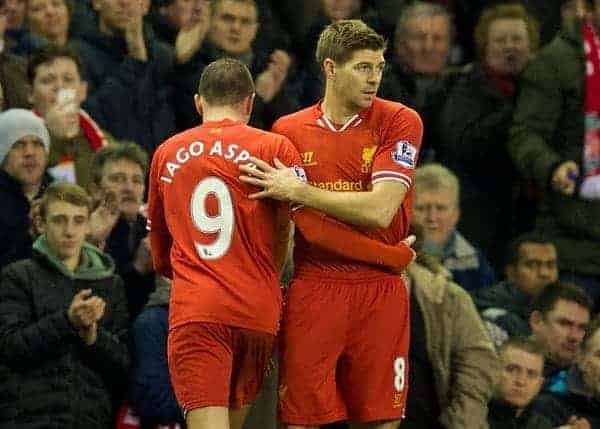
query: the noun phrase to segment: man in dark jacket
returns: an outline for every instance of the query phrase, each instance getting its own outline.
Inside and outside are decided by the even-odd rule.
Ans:
[[[286,82],[291,71],[291,56],[283,49],[260,46],[256,43],[260,26],[258,4],[253,0],[213,0],[209,28],[202,36],[202,42],[195,42],[196,51],[183,58],[178,54],[179,65],[175,68],[174,81],[176,90],[174,104],[177,110],[178,129],[190,128],[199,124],[199,119],[193,107],[194,95],[197,91],[199,76],[206,65],[222,57],[231,57],[239,60],[248,66],[255,80],[256,88],[256,95],[250,124],[259,128],[268,129],[276,119],[299,108],[296,94]]]
[[[583,16],[576,18],[566,13],[573,4],[581,6],[577,10],[584,9],[585,0],[563,1],[563,28],[556,38],[539,52],[522,74],[520,81],[521,90],[516,104],[513,122],[509,132],[508,151],[519,172],[527,178],[533,179],[544,191],[544,199],[537,217],[537,226],[556,244],[560,262],[561,278],[572,281],[585,288],[597,302],[600,297],[600,215],[600,200],[584,199],[578,195],[577,181],[583,174],[581,167],[584,149],[585,60],[580,21]]]
[[[590,321],[590,316],[592,312],[592,303],[590,297],[580,288],[572,284],[560,282],[556,282],[547,286],[536,296],[531,305],[532,310],[529,319],[532,336],[539,348],[545,355],[546,359],[544,373],[546,380],[545,387],[553,384],[557,378],[561,377],[560,373],[574,364],[581,350],[581,345]]]
[[[133,321],[145,305],[155,286],[149,243],[146,227],[146,219],[142,212],[143,199],[146,187],[146,177],[148,166],[148,155],[134,143],[126,143],[108,146],[96,154],[93,164],[93,174],[91,188],[94,199],[101,204],[93,211],[89,239],[100,247],[114,259],[117,273],[122,277],[125,283],[129,314]]]
[[[32,201],[43,192],[48,179],[45,173],[48,157],[50,138],[43,121],[30,111],[21,109],[11,109],[0,114],[0,199],[3,205],[0,215],[0,268],[10,263],[30,256],[32,240],[30,233],[31,224],[29,215]]]
[[[547,416],[555,426],[562,425],[574,420],[586,420],[590,429],[600,429],[600,319],[596,318],[588,330],[582,346],[581,353],[576,363],[561,373],[552,384],[546,387],[546,392],[541,395],[534,405],[537,410]]]
[[[502,370],[501,377],[496,389],[495,397],[489,404],[488,422],[491,429],[550,429],[554,427],[544,416],[532,410],[531,404],[540,391],[544,380],[543,374],[544,362],[544,356],[535,343],[527,338],[515,337],[504,344],[499,352],[502,363]]]
[[[89,98],[83,106],[100,125],[118,140],[133,140],[150,152],[174,132],[174,116],[169,102],[170,88],[165,82],[167,75],[172,71],[173,56],[170,47],[156,40],[149,26],[144,24],[143,19],[149,9],[149,0],[118,2],[112,1],[94,0],[93,5],[98,15],[96,25],[80,35],[80,39],[74,41],[74,46],[81,57],[85,67],[84,77],[88,84]]]
[[[457,173],[461,183],[461,220],[458,228],[469,239],[479,244],[498,272],[502,266],[505,248],[515,235],[517,220],[515,216],[516,188],[521,185],[506,148],[507,133],[511,123],[514,104],[517,92],[517,77],[537,49],[539,37],[536,24],[523,6],[514,4],[493,4],[485,9],[478,22],[475,32],[479,60],[466,66],[449,92],[439,116],[440,151],[438,160]],[[533,222],[520,213],[519,222]]]
[[[505,270],[507,279],[488,288],[480,289],[474,293],[474,300],[477,307],[494,343],[499,346],[510,337],[517,336],[528,336],[530,332],[528,320],[532,301],[546,286],[558,280],[557,252],[553,243],[541,235],[531,233],[520,236],[510,244],[507,256],[507,263]]]
[[[91,200],[83,189],[74,184],[61,183],[49,186],[40,207],[39,228],[43,233],[35,243],[33,257],[10,265],[3,272],[0,287],[0,378],[4,381],[0,402],[0,428],[78,428],[107,429],[113,427],[114,403],[126,377],[129,364],[128,350],[124,338],[128,321],[123,285],[119,277],[114,274],[114,265],[110,257],[84,241],[89,222]]]

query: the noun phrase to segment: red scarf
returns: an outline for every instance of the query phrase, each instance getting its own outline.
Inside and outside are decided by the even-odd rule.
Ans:
[[[583,36],[586,65],[585,88],[585,103],[584,107],[585,117],[585,130],[583,160],[583,179],[580,190],[580,196],[585,199],[600,199],[600,42],[591,23],[587,22],[583,24]]]
[[[102,131],[96,122],[82,109],[80,109],[79,114],[79,120],[80,126],[86,138],[89,143],[91,148],[96,152],[103,148],[103,147],[107,145],[107,141]]]
[[[89,115],[89,114],[82,109],[80,109],[78,114],[79,118],[79,124],[82,131],[85,137],[93,151],[96,152],[98,151],[108,144],[108,143],[104,134],[98,125]],[[43,118],[44,117],[34,110],[33,111],[36,115]]]

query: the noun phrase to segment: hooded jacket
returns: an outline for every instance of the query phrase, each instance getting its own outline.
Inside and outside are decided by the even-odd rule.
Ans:
[[[34,243],[32,258],[13,263],[4,270],[0,286],[0,377],[3,387],[0,392],[0,428],[112,428],[114,413],[114,403],[126,377],[129,364],[129,356],[125,339],[128,320],[123,283],[114,273],[114,264],[109,256],[89,244],[83,245],[80,264],[75,272],[69,271],[51,251],[44,235]],[[93,294],[102,298],[106,303],[105,313],[98,323],[97,340],[93,345],[87,347],[68,321],[67,311],[75,294],[83,289],[91,289]]]

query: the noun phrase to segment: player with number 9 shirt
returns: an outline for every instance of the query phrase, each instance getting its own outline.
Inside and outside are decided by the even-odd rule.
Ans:
[[[283,157],[291,165],[300,165],[299,156],[287,139],[246,125],[252,110],[254,87],[250,73],[242,63],[230,59],[213,62],[203,70],[195,100],[197,110],[203,117],[202,125],[175,135],[159,146],[154,155],[150,175],[148,215],[153,262],[157,272],[173,278],[169,312],[168,360],[172,381],[178,401],[184,410],[189,428],[225,428],[241,426],[247,407],[254,399],[260,387],[278,328],[281,305],[279,274],[286,252],[288,231],[278,227],[277,220],[281,216],[283,226],[289,222],[287,211],[278,203],[259,203],[246,198],[252,187],[239,182],[237,168],[253,154],[268,158]]]
[[[253,156],[269,159],[279,158],[291,166],[295,174],[304,176],[299,155],[289,140],[282,136],[246,126],[251,113],[254,90],[252,79],[246,67],[237,60],[223,59],[207,65],[201,77],[195,105],[203,117],[203,124],[172,137],[155,151],[150,174],[148,217],[153,263],[157,272],[173,279],[169,312],[168,360],[171,378],[178,401],[186,413],[186,421],[190,429],[225,429],[241,427],[247,408],[257,394],[278,328],[281,309],[281,295],[278,279],[288,248],[289,207],[273,200],[253,200],[246,197],[257,189],[238,180],[238,166]],[[345,246],[343,252],[371,263],[402,269],[412,258],[412,250],[405,245],[385,246],[319,214],[297,210],[298,223],[317,244],[334,249]]]

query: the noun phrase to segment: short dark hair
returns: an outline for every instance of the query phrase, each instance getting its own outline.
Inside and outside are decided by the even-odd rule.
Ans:
[[[42,220],[46,218],[48,207],[51,202],[60,201],[68,203],[76,206],[88,208],[88,215],[91,211],[93,206],[92,200],[88,193],[81,187],[75,184],[64,182],[58,182],[50,185],[46,190],[40,203],[39,214]]]
[[[544,362],[545,358],[544,351],[540,348],[538,343],[531,338],[523,336],[515,336],[510,338],[501,345],[498,350],[498,354],[500,355],[507,349],[512,347],[516,349],[521,350],[533,355],[540,356]]]
[[[122,142],[119,144],[112,144],[107,146],[95,154],[92,167],[93,177],[93,182],[98,185],[101,181],[104,167],[107,163],[123,159],[130,161],[140,166],[145,177],[148,169],[148,155],[145,150],[135,143],[131,142]]]
[[[215,106],[235,105],[254,93],[255,89],[253,80],[249,70],[242,62],[232,58],[223,58],[215,61],[206,66],[201,75],[198,90],[198,94],[203,97],[208,104]]]
[[[546,286],[534,299],[531,305],[531,311],[539,311],[544,318],[548,312],[553,310],[556,304],[560,299],[568,302],[573,302],[588,310],[591,315],[593,308],[593,302],[589,295],[581,288],[572,283],[557,281]]]
[[[347,62],[352,56],[355,51],[364,49],[375,50],[385,50],[387,46],[386,40],[374,30],[362,21],[354,19],[355,20],[341,20],[328,25],[321,33],[317,44],[315,56],[317,62],[321,67],[325,59],[329,58],[338,63],[342,64]]]
[[[556,249],[555,243],[548,237],[543,234],[535,232],[528,232],[520,235],[511,241],[507,247],[505,258],[505,265],[515,265],[519,262],[521,246],[525,244],[530,244],[553,245]]]
[[[51,45],[47,45],[32,56],[28,62],[27,71],[28,83],[33,84],[39,66],[45,64],[52,62],[60,58],[66,58],[71,59],[75,64],[81,77],[83,74],[83,66],[79,55],[72,49],[68,47],[62,47]]]

